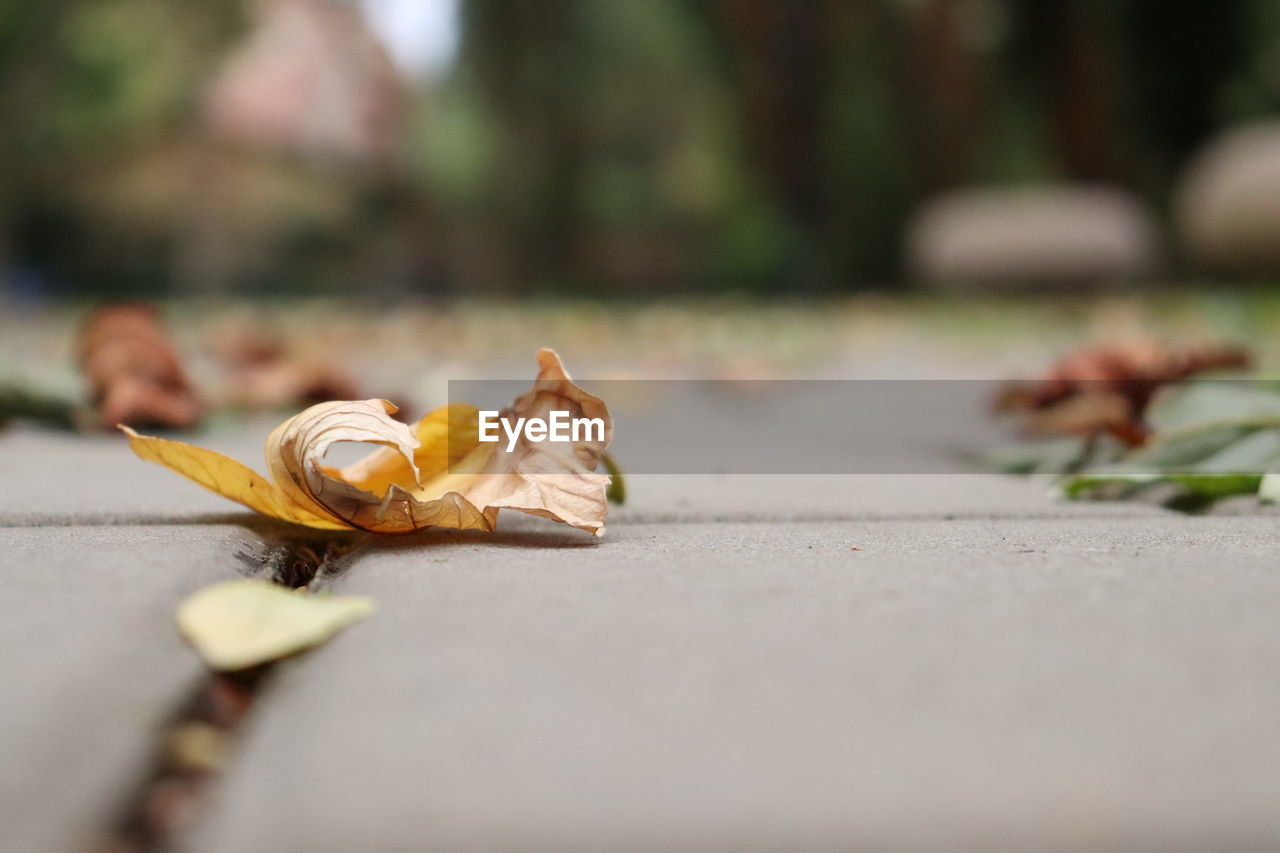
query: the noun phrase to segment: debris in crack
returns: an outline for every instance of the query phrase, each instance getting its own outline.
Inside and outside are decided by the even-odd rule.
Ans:
[[[86,847],[85,853],[169,853],[179,849],[202,815],[212,785],[233,759],[244,724],[268,684],[275,665],[275,660],[230,672],[210,671],[198,681],[156,732],[153,750],[143,772],[101,834]],[[326,587],[348,564],[355,550],[349,536],[278,541],[267,545],[260,554],[237,553],[256,578],[231,582],[265,585],[279,594],[300,596]]]
[[[209,784],[225,767],[234,748],[237,735],[269,673],[269,666],[234,674],[212,673],[200,680],[159,730],[148,768],[102,836],[89,845],[87,853],[163,853],[174,850],[198,820]]]
[[[293,536],[270,542],[255,552],[242,550],[235,555],[247,568],[248,577],[264,577],[279,585],[293,589],[307,588],[314,592],[326,585],[345,570],[358,550],[358,539],[350,534],[318,535],[312,536]]]

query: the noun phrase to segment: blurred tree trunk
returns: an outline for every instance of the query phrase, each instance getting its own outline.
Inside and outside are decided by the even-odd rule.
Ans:
[[[1025,63],[1029,65],[1047,99],[1052,145],[1068,178],[1130,184],[1134,183],[1130,141],[1119,120],[1118,111],[1123,98],[1119,88],[1123,79],[1116,54],[1118,48],[1114,28],[1109,26],[1103,6],[1087,0],[1009,0],[1009,10],[1018,30]]]
[[[851,112],[850,98],[873,104],[881,84],[890,106],[885,115],[886,134],[905,148],[905,185],[914,199],[971,180],[979,162],[990,99],[987,60],[964,41],[962,12],[969,0],[925,0],[908,8],[882,0],[713,0],[709,25],[724,42],[751,160],[767,191],[803,235],[791,265],[799,286],[835,277],[885,275],[885,252],[853,234],[881,232],[880,224],[863,221],[866,216],[897,216],[877,203],[893,180],[866,170],[896,168],[891,162],[874,162],[874,155],[855,150],[837,127],[834,116]]]
[[[9,0],[0,24],[0,293],[4,292],[9,283],[7,279],[16,263],[15,234],[23,214],[22,205],[32,179],[32,159],[39,159],[42,152],[30,152],[25,134],[35,114],[45,108],[62,72],[65,61],[65,47],[59,31],[78,0]]]
[[[583,89],[581,75],[588,72],[577,53],[573,35],[575,0],[473,0],[465,6],[466,51],[506,130],[494,208],[502,219],[503,243],[511,255],[511,271],[523,290],[572,278],[576,266],[579,207],[586,144],[580,100]]]
[[[904,10],[881,0],[876,5],[878,25],[885,44],[884,54],[889,78],[896,95],[894,102],[903,139],[913,166],[912,183],[916,199],[971,181],[978,165],[990,106],[989,77],[986,59],[965,41],[961,19],[969,0],[929,0]]]
[[[829,208],[826,146],[833,27],[829,0],[717,0],[714,7],[721,34],[725,38],[741,106],[749,153],[768,189],[789,215],[807,234],[816,235],[827,229]]]
[[[1272,34],[1253,17],[1263,5],[1253,0],[1180,0],[1176,4],[1160,0],[1129,0],[1124,4],[1121,24],[1127,59],[1126,75],[1132,82],[1131,111],[1142,137],[1144,161],[1155,184],[1165,189],[1183,163],[1221,124],[1222,97],[1231,81],[1246,76],[1260,50],[1272,50]]]

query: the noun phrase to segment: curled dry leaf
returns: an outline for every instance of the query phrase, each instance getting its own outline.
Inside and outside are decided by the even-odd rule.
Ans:
[[[359,386],[352,374],[317,346],[304,347],[254,321],[242,319],[219,325],[210,343],[213,353],[228,373],[226,402],[233,406],[257,410],[279,408],[299,404],[306,405],[336,399],[351,399],[360,395]]]
[[[1153,340],[1138,339],[1113,342],[1071,351],[1053,364],[1042,379],[1033,384],[1013,383],[1002,390],[993,403],[997,411],[1022,413],[1026,430],[1034,434],[1079,435],[1089,437],[1108,432],[1133,447],[1145,443],[1148,436],[1144,415],[1155,393],[1161,386],[1210,371],[1248,367],[1251,361],[1248,351],[1232,347],[1207,345],[1171,346]]]
[[[168,467],[212,490],[267,515],[316,528],[401,533],[431,527],[493,531],[499,510],[506,508],[553,519],[599,535],[603,534],[610,476],[594,473],[612,438],[612,423],[605,403],[573,384],[555,352],[544,349],[537,354],[540,371],[532,388],[501,413],[501,419],[546,418],[551,411],[567,411],[571,417],[600,418],[604,424],[603,436],[569,442],[531,441],[523,433],[513,448],[479,440],[477,408],[455,403],[431,412],[411,428],[388,417],[396,408],[384,400],[330,402],[314,406],[279,425],[266,442],[266,458],[270,479],[219,453],[179,442],[144,436],[124,427],[134,451],[142,458]],[[324,464],[325,453],[338,442],[357,442],[379,446],[369,456],[338,469]]]
[[[232,405],[255,410],[278,408],[294,404],[308,404],[326,400],[353,397],[359,395],[359,387],[351,375],[332,361],[294,354],[280,360],[244,368],[232,373],[230,385],[235,391],[229,396]]]
[[[372,614],[375,608],[371,598],[350,596],[317,596],[289,589],[264,580],[238,578],[203,589],[186,599],[179,607],[176,618],[179,630],[211,668],[222,671],[234,671],[260,665],[319,645],[350,625]]]
[[[163,329],[154,307],[144,303],[119,303],[101,307],[90,316],[80,333],[78,352],[80,368],[89,386],[99,423],[106,428],[121,423],[183,429],[196,425],[204,414],[204,404],[194,390],[181,365],[176,349]]]

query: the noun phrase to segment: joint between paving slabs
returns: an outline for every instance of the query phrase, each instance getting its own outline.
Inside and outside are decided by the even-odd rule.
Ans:
[[[84,853],[164,853],[178,849],[203,815],[216,781],[229,765],[255,704],[268,692],[277,661],[240,672],[224,673],[209,671],[202,673],[158,728],[141,772],[108,819],[104,829],[83,848]],[[352,562],[361,549],[363,537],[339,534],[310,537],[267,536],[259,547],[246,546],[233,553],[245,575],[264,578],[293,589],[305,589],[313,593],[328,587]]]

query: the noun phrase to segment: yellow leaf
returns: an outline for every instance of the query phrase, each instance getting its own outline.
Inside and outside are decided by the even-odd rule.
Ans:
[[[340,401],[316,405],[280,424],[267,440],[266,459],[271,481],[221,454],[177,442],[141,436],[126,429],[132,447],[142,458],[162,464],[215,491],[267,515],[314,527],[402,534],[431,526],[492,531],[500,508],[508,508],[561,521],[599,535],[603,533],[609,475],[594,473],[612,438],[612,423],[605,403],[574,385],[554,351],[538,351],[539,373],[533,387],[499,415],[510,424],[520,418],[547,418],[552,411],[601,420],[604,432],[565,442],[535,441],[523,433],[511,448],[479,442],[478,409],[458,403],[432,411],[412,429],[388,417],[396,408],[384,400]],[[330,447],[339,442],[357,442],[378,446],[368,457],[343,468],[328,467],[323,460]]]
[[[212,669],[224,671],[241,670],[275,660],[321,644],[348,626],[372,614],[375,608],[372,599],[361,597],[321,597],[291,590],[263,580],[236,579],[201,590],[184,601],[177,612],[177,623],[180,631]]]
[[[329,529],[349,529],[349,525],[328,516],[314,513],[294,503],[261,475],[236,460],[216,452],[184,443],[160,438],[140,435],[127,426],[120,426],[129,438],[130,446],[140,458],[166,466],[184,475],[208,489],[266,515],[316,528]]]
[[[412,463],[395,447],[386,447],[372,453],[364,459],[338,470],[326,469],[326,473],[332,474],[358,488],[374,494],[383,494],[391,484],[397,484],[408,490],[414,490],[420,481],[426,481],[445,473],[449,467],[459,462],[478,445],[478,408],[467,404],[452,404],[434,410],[419,421],[414,430],[419,444],[412,454]],[[416,478],[413,471],[415,465],[418,473]]]

